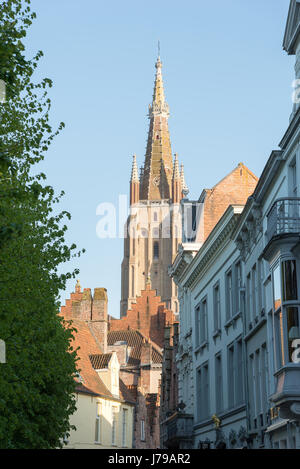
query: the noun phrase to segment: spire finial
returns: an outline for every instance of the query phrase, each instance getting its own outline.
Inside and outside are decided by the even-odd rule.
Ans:
[[[158,51],[157,60],[155,66],[158,72],[161,73],[162,63],[160,57],[160,42],[158,39]]]

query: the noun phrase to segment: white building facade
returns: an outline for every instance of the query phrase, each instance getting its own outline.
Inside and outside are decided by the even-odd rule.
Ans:
[[[277,448],[300,449],[300,109],[298,100],[300,80],[300,0],[291,0],[283,46],[287,53],[296,56],[295,70],[296,74],[294,104],[288,128],[279,145],[279,149],[271,153],[256,187],[245,206],[229,205],[227,210],[203,244],[184,243],[181,247],[169,272],[178,286],[178,294],[180,302],[180,336],[177,360],[179,383],[179,401],[185,404],[184,412],[194,415],[192,440],[194,448]]]
[[[184,412],[194,414],[193,431],[193,448],[201,448],[207,445],[211,448],[241,448],[246,445],[247,433],[244,366],[243,333],[243,297],[241,289],[244,279],[244,272],[239,251],[231,236],[244,206],[233,205],[230,206],[202,246],[189,244],[183,245],[171,270],[172,275],[179,288],[180,310],[180,342],[177,359],[179,383],[179,401],[185,404]]]
[[[245,288],[246,297],[245,320],[245,344],[247,360],[248,392],[247,401],[249,418],[248,428],[253,447],[300,449],[300,327],[300,276],[300,118],[299,105],[295,101],[289,126],[279,145],[280,150],[272,152],[253,195],[249,200],[242,216],[235,234],[235,238],[245,264],[246,283]],[[283,46],[287,53],[296,55],[295,73],[298,81],[300,77],[300,2],[291,0]],[[294,84],[299,87],[298,82]]]

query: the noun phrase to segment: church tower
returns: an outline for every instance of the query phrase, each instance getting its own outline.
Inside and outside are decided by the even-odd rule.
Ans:
[[[149,112],[148,116],[150,121],[144,165],[141,168],[139,174],[136,157],[134,154],[130,183],[130,213],[125,227],[124,254],[122,265],[121,317],[125,316],[127,311],[149,283],[170,309],[176,314],[178,310],[178,303],[176,286],[168,274],[168,268],[173,262],[176,256],[178,245],[181,241],[181,226],[180,201],[188,192],[184,176],[183,165],[179,171],[179,164],[177,154],[173,162],[170,137],[168,128],[169,108],[165,98],[162,74],[162,63],[159,56],[155,64],[156,72],[152,104],[149,107]]]

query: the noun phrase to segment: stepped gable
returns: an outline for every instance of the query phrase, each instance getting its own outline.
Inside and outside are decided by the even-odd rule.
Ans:
[[[131,309],[127,311],[127,315],[119,319],[110,318],[109,323],[109,331],[124,331],[132,329],[133,330],[138,331],[143,335],[148,338],[159,347],[162,348],[164,340],[164,327],[173,323],[175,319],[172,311],[166,308],[165,303],[161,301],[161,297],[156,295],[156,291],[151,289],[150,284],[146,284],[146,290],[142,290],[141,295],[136,298],[136,303],[133,303]]]

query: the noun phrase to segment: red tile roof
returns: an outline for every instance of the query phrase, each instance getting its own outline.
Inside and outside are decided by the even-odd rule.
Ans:
[[[88,323],[80,320],[73,320],[73,326],[78,332],[74,333],[75,339],[72,344],[73,348],[76,349],[79,347],[77,354],[79,358],[77,365],[82,381],[77,383],[77,392],[90,393],[111,399],[115,399],[115,398],[102,381],[93,367],[89,357],[92,356],[103,356],[102,351],[97,344],[89,328]],[[130,403],[134,403],[134,398],[126,388],[121,379],[120,380],[120,399]]]

